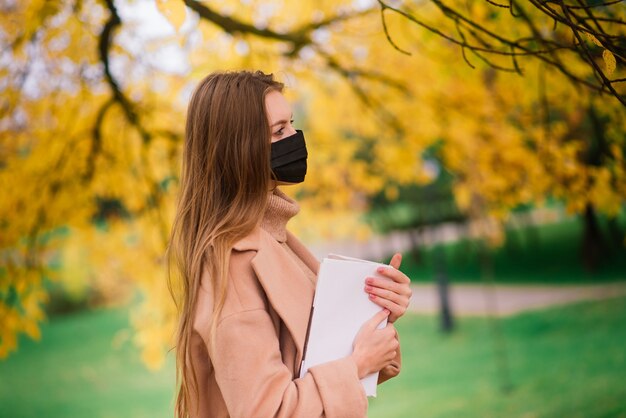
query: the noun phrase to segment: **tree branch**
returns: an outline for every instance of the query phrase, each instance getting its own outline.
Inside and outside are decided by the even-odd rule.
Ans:
[[[138,131],[142,139],[146,143],[150,141],[151,136],[147,130],[141,125],[139,117],[131,101],[126,96],[112,74],[110,66],[109,52],[112,44],[114,31],[122,23],[115,6],[113,0],[104,0],[110,15],[104,26],[99,38],[98,49],[100,59],[103,65],[105,78],[112,91],[114,100],[120,105],[127,119]]]
[[[333,16],[315,23],[307,24],[288,32],[279,32],[266,28],[259,28],[253,25],[231,17],[222,15],[206,4],[193,0],[183,0],[185,5],[198,14],[200,18],[210,22],[222,29],[223,31],[232,35],[237,34],[247,34],[267,39],[284,42],[291,45],[290,50],[284,55],[289,56],[295,56],[304,46],[314,44],[310,34],[315,30],[342,21],[365,15],[373,11],[373,8],[353,13],[346,13]]]
[[[112,98],[105,102],[97,113],[95,125],[92,132],[92,138],[91,147],[87,159],[87,167],[86,171],[83,175],[83,180],[90,181],[93,177],[95,172],[96,158],[101,151],[102,147],[102,127],[105,115],[115,102],[116,101]]]
[[[606,88],[608,88],[612,95],[616,97],[625,107],[626,105],[626,99],[620,96],[614,88],[604,73],[599,67],[591,55],[587,46],[582,39],[579,32],[573,29],[572,31],[587,58],[587,62],[592,66],[596,73],[600,78]],[[569,12],[564,4],[562,0],[560,0],[561,5],[565,15],[569,17]]]
[[[425,22],[412,13],[390,5],[383,0],[378,0],[381,12],[381,20],[385,36],[393,48],[403,53],[408,53],[397,46],[389,34],[384,13],[387,9],[392,11],[423,28],[460,47],[464,59],[469,66],[474,68],[467,58],[466,50],[470,51],[488,65],[501,71],[513,71],[521,73],[517,58],[524,56],[533,57],[556,69],[575,85],[581,85],[599,93],[608,92],[626,106],[626,97],[611,86],[611,82],[621,82],[621,79],[610,81],[596,63],[580,36],[581,32],[594,37],[621,62],[626,62],[626,53],[621,45],[624,38],[620,35],[612,35],[606,32],[600,22],[623,25],[622,19],[614,19],[612,14],[605,18],[597,16],[591,11],[592,7],[586,7],[582,1],[576,0],[580,6],[567,5],[561,0],[529,0],[529,4],[554,21],[555,26],[560,23],[568,27],[575,36],[576,42],[556,42],[542,33],[520,3],[516,0],[509,0],[509,5],[487,0],[492,6],[509,9],[513,17],[522,19],[533,36],[516,39],[508,39],[502,35],[469,18],[440,0],[431,1],[445,16],[456,24],[458,37],[448,34],[442,29]],[[566,50],[578,55],[593,71],[598,81],[591,80],[573,73],[559,52]],[[510,56],[513,61],[513,68],[503,67],[492,62],[483,54]],[[624,2],[620,1],[608,1],[596,6],[609,6]],[[549,4],[556,4],[563,10],[562,15]],[[583,10],[584,16],[580,16],[571,9]],[[588,21],[593,22],[593,28]]]
[[[372,78],[379,78],[378,74],[368,74],[364,72],[356,72],[345,67],[333,57],[322,51],[318,51],[321,56],[326,60],[328,67],[334,71],[349,83],[354,93],[365,106],[373,110],[375,114],[379,116],[383,122],[392,128],[399,136],[404,133],[404,129],[401,123],[394,114],[385,109],[386,107],[376,102],[363,88],[357,81],[357,75]],[[384,78],[382,82],[388,82]],[[398,82],[398,87],[402,86]]]

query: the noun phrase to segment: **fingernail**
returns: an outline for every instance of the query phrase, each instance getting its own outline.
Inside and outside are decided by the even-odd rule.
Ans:
[[[368,292],[372,290],[373,288],[370,286],[365,286],[365,290]]]
[[[370,285],[374,282],[373,281],[371,278],[367,278],[365,282],[366,282],[366,284]]]
[[[368,294],[371,299],[375,299],[376,297],[376,296],[372,294]]]
[[[377,270],[377,272],[382,273],[384,273],[386,269],[385,267],[378,267]]]

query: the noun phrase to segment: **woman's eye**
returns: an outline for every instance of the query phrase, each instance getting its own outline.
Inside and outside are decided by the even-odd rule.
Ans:
[[[284,132],[284,130],[286,126],[284,124],[278,131],[274,132],[274,134],[272,135],[278,136],[282,136]],[[294,121],[293,119],[289,121],[290,125],[293,125]]]

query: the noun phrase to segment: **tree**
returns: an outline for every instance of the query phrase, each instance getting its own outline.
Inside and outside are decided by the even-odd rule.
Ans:
[[[495,70],[523,74],[522,60],[534,58],[556,71],[573,84],[583,86],[599,93],[606,93],[613,96],[626,107],[626,91],[623,87],[626,78],[613,78],[617,62],[626,64],[626,24],[622,14],[626,11],[623,0],[601,1],[594,0],[558,1],[537,0],[523,1],[512,0],[499,2],[491,0],[485,2],[494,7],[489,8],[473,3],[430,1],[430,6],[441,12],[447,22],[438,21],[434,24],[429,23],[425,14],[410,9],[409,5],[394,7],[389,2],[378,0],[384,30],[390,43],[400,52],[411,55],[395,43],[389,33],[385,19],[385,12],[394,13],[460,47],[464,59],[470,67],[474,67],[466,54],[470,54]],[[510,14],[511,30],[501,31],[502,11]],[[598,51],[602,51],[603,67],[598,63]],[[503,56],[508,64],[499,64]],[[413,6],[423,6],[417,2]],[[551,23],[552,30],[547,29]]]
[[[428,183],[429,177],[421,153],[434,143],[441,144],[442,163],[454,176],[453,190],[458,206],[471,216],[504,219],[511,209],[522,203],[541,203],[548,195],[563,200],[573,212],[581,213],[589,206],[612,215],[621,209],[624,196],[623,134],[626,129],[620,90],[623,67],[623,30],[616,3],[592,9],[565,8],[571,16],[591,12],[597,17],[575,27],[580,33],[590,33],[587,23],[601,33],[570,44],[570,51],[539,52],[547,45],[565,45],[562,23],[544,28],[546,4],[537,2],[536,11],[511,1],[516,17],[523,10],[528,18],[514,17],[489,2],[475,3],[468,17],[459,13],[466,1],[409,3],[420,15],[397,2],[307,1],[276,4],[272,1],[199,2],[188,0],[160,0],[156,3],[106,0],[5,1],[1,11],[0,188],[0,358],[15,350],[20,332],[36,339],[47,295],[44,284],[51,279],[76,289],[92,286],[104,301],[124,301],[138,289],[143,299],[130,315],[147,365],[157,366],[169,347],[174,311],[166,286],[164,256],[175,201],[186,101],[193,86],[206,72],[230,68],[260,68],[277,73],[287,83],[298,124],[306,130],[311,153],[308,182],[295,190],[302,202],[303,212],[293,225],[304,235],[365,232],[354,215],[367,207],[369,197],[406,185]],[[498,71],[503,64],[469,42],[503,48],[468,21],[513,40],[533,35],[529,21],[539,26],[542,39],[512,47],[513,54],[494,54],[515,67],[515,72]],[[143,26],[136,14],[156,5],[172,24],[171,30],[156,37],[138,35]],[[571,48],[599,57],[614,55],[617,68],[601,70],[610,83],[600,84],[589,61]],[[417,45],[409,58],[389,45],[389,38],[396,46]],[[172,57],[187,62],[168,71],[163,64]],[[602,146],[591,160],[588,156],[598,132]],[[415,24],[423,18],[440,33],[434,34]],[[463,45],[443,34],[456,29]],[[569,77],[554,62],[577,77]],[[463,50],[471,67],[462,62]],[[522,52],[532,46],[535,54]]]

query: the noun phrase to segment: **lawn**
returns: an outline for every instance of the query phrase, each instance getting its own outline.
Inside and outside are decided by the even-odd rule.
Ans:
[[[404,356],[403,371],[399,377],[379,387],[379,397],[371,402],[369,417],[626,417],[626,326],[626,298],[602,302],[588,303],[522,315],[496,322],[503,338],[494,343],[493,325],[486,319],[460,318],[456,332],[448,337],[438,334],[435,317],[408,315],[398,324]],[[23,341],[19,352],[0,365],[0,418],[47,417],[79,418],[116,417],[171,417],[173,370],[171,359],[162,371],[152,373],[143,368],[128,338],[128,325],[125,310],[102,310],[56,317],[43,327],[43,340],[39,343]],[[508,378],[504,379],[494,356],[496,346],[506,353]]]
[[[148,418],[171,417],[170,410],[174,378],[172,361],[164,369],[156,373],[148,372],[140,362],[138,354],[129,339],[130,332],[126,310],[101,310],[54,317],[42,327],[42,341],[38,343],[24,339],[20,343],[20,351],[5,362],[0,362],[0,418],[25,418],[29,417],[48,418],[106,418],[143,417]]]
[[[424,317],[412,317],[398,325],[405,355],[402,375],[380,387],[379,398],[372,402],[370,417],[585,417],[626,417],[626,298],[607,301],[572,305],[567,307],[525,314],[498,321],[495,325],[501,332],[501,340],[494,338],[493,325],[486,319],[460,319],[458,332],[444,337],[435,331],[435,320]],[[499,350],[505,354],[508,378],[504,380],[494,354]]]

